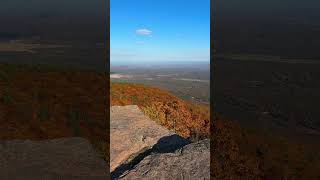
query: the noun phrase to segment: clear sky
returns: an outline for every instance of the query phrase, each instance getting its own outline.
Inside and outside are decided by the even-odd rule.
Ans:
[[[171,61],[205,61],[209,62],[210,56],[210,0],[110,0],[110,28],[111,64],[132,63],[147,63]]]

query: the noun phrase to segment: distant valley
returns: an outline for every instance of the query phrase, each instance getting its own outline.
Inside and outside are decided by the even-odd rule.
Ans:
[[[187,67],[182,68],[172,67],[164,67],[157,69],[150,67],[149,68],[143,67],[136,67],[132,68],[120,66],[111,67],[111,71],[110,75],[111,81],[116,82],[123,82],[143,84],[164,89],[170,91],[177,96],[186,100],[205,104],[209,104],[210,98],[210,70],[205,68],[199,69]]]

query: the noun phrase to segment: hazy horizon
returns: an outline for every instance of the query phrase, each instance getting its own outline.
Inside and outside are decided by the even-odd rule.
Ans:
[[[115,61],[110,65],[117,65],[115,66],[122,65],[135,65],[139,66],[152,65],[162,65],[169,64],[167,65],[174,64],[210,64],[210,60],[184,60],[176,61],[168,59],[167,60],[159,61],[147,61],[149,60],[143,61],[124,61],[126,60],[120,61]]]

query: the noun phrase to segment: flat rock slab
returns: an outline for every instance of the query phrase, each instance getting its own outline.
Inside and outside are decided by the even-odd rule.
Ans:
[[[110,139],[110,171],[112,172],[121,165],[127,163],[149,149],[151,149],[161,138],[174,135],[174,134],[165,128],[159,125],[145,116],[136,105],[132,105],[128,106],[111,106]]]
[[[38,141],[22,140],[0,141],[0,179],[21,180],[29,179],[36,180],[49,180],[53,179],[66,180],[71,180],[75,179],[80,180],[106,180],[108,176],[106,168],[107,164],[102,158],[98,156],[96,152],[88,141],[82,138],[63,138],[59,139]]]
[[[119,179],[126,180],[138,179],[147,180],[151,180],[155,179],[162,180],[172,179],[179,180],[196,180],[194,179],[209,180],[210,178],[210,141],[208,139],[197,142],[189,144],[179,149],[172,153],[155,153],[150,155],[146,157],[136,166],[127,173],[122,175]]]

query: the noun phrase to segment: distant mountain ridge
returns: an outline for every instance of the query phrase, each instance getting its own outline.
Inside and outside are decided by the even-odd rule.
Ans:
[[[194,68],[201,69],[210,69],[210,62],[209,60],[207,61],[174,61],[154,62],[126,62],[128,61],[113,63],[111,61],[111,70],[114,69],[131,69],[140,68],[153,69],[166,68],[181,69],[186,68],[190,69],[191,68],[196,69]]]

